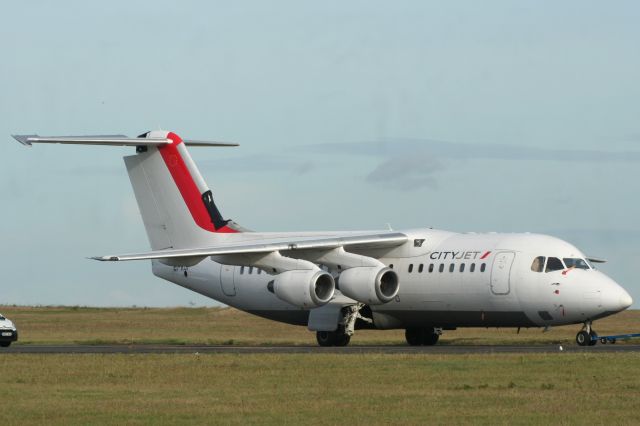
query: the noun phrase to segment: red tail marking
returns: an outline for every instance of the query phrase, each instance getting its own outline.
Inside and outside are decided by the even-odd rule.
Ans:
[[[225,225],[225,226],[222,227],[216,230],[215,232],[220,233],[236,233],[240,232],[236,230],[229,227]]]
[[[480,258],[480,260],[483,260],[484,259],[490,255],[491,251],[488,251],[484,253]]]
[[[202,195],[199,190],[177,148],[182,141],[181,137],[171,132],[166,137],[174,142],[168,145],[161,145],[158,149],[194,220],[198,226],[210,232],[232,233],[238,232],[226,226],[216,230],[202,199]]]

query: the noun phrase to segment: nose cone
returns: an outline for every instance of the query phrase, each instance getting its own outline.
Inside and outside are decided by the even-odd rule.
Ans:
[[[601,281],[602,304],[605,311],[610,312],[619,312],[624,310],[631,306],[633,302],[632,298],[626,290],[612,280],[609,279],[605,281]]]
[[[628,292],[623,289],[620,296],[619,300],[620,310],[622,310],[626,309],[632,305],[633,301],[632,297],[628,294]]]

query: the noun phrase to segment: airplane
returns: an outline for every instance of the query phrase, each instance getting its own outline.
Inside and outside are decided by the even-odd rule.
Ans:
[[[149,252],[92,257],[99,261],[150,261],[154,275],[222,303],[264,318],[309,328],[320,346],[346,346],[357,329],[404,329],[407,343],[414,346],[436,344],[443,331],[466,327],[505,327],[522,328],[582,324],[575,341],[582,346],[594,345],[598,339],[591,322],[627,309],[634,301],[625,289],[593,266],[605,260],[586,256],[570,243],[551,236],[527,233],[460,233],[424,228],[401,231],[295,232],[260,232],[252,231],[223,216],[214,201],[213,194],[187,150],[188,146],[225,147],[238,144],[182,139],[173,132],[151,131],[134,138],[122,135],[50,137],[34,135],[13,135],[23,145],[46,143],[135,147],[135,154],[123,157],[151,247]]]

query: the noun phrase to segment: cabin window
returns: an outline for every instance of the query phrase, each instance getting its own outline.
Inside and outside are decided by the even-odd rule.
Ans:
[[[441,274],[444,270],[444,264],[440,264],[439,267],[439,271]]]
[[[584,269],[586,270],[591,269],[588,263],[584,259],[578,258],[564,258],[563,261],[567,268],[571,268]]]
[[[413,270],[413,264],[409,264],[408,271],[410,274]]]
[[[429,273],[432,273],[434,269],[434,264],[430,264],[428,270]]]
[[[564,269],[564,266],[561,260],[557,258],[553,257],[548,257],[546,265],[545,272],[548,272],[560,270]]]
[[[475,263],[472,263],[470,266],[470,267],[469,271],[472,272],[476,271],[475,270]]]
[[[390,269],[393,269],[394,267],[393,263],[392,265],[391,263],[389,266]]]
[[[483,262],[480,267],[480,272],[485,272],[486,266],[485,262],[484,264]]]
[[[422,264],[420,264],[418,270],[419,273],[422,273],[424,268],[424,265]]]
[[[545,257],[543,256],[537,256],[533,261],[531,266],[531,270],[535,272],[543,272],[544,267]]]
[[[455,266],[455,264],[451,263],[449,267],[449,271],[450,273],[454,272]]]
[[[244,274],[245,267],[243,265],[240,269],[240,274]]]
[[[261,269],[257,268],[257,274],[260,275],[262,271]]]
[[[460,265],[459,271],[460,273],[464,272],[465,268],[465,264],[463,263],[461,264]]]
[[[253,274],[253,267],[249,267],[249,274]]]

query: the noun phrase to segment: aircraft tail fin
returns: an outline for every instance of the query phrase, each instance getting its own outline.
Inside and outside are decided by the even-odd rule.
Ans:
[[[186,145],[197,146],[237,146],[237,144],[191,140],[183,140],[175,133],[163,131],[151,131],[143,134],[134,139],[122,135],[42,137],[37,135],[15,135],[14,138],[23,144],[29,146],[35,143],[50,143],[121,146],[136,146],[136,155],[123,157],[150,243],[152,250],[214,245],[217,234],[226,234],[247,231],[232,221],[224,219],[214,201],[212,193],[187,150]]]
[[[136,155],[125,157],[125,162],[152,249],[156,250],[168,247],[179,248],[192,247],[197,244],[211,244],[213,235],[220,233],[236,233],[245,230],[232,221],[224,219],[216,205],[211,191],[201,175],[180,137],[173,133],[159,132],[141,134],[141,138],[155,138],[165,136],[174,143],[161,146],[149,146],[138,148]]]

